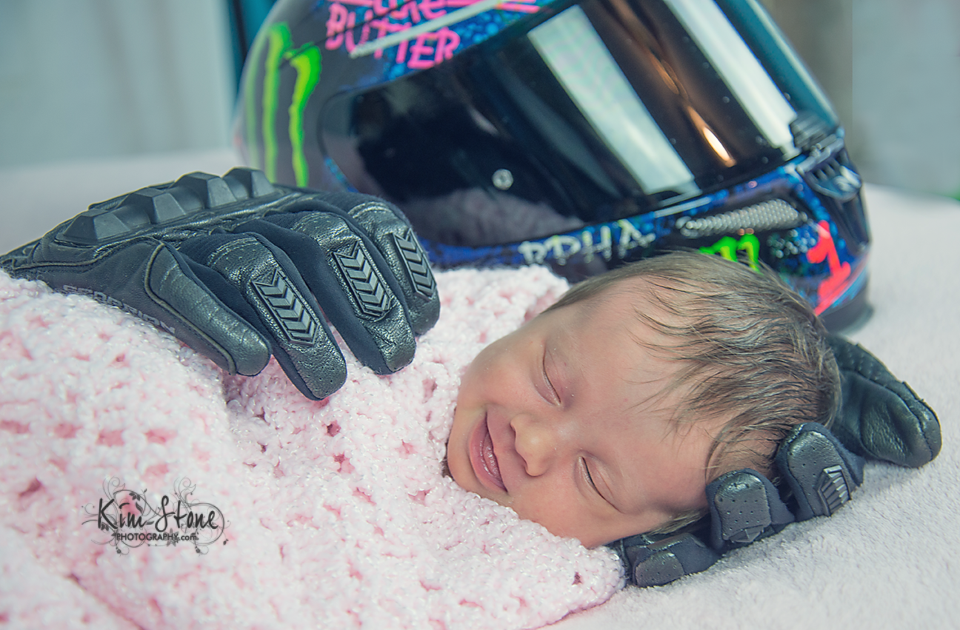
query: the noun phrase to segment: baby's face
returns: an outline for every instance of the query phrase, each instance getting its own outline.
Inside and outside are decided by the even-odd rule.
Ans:
[[[447,453],[450,472],[460,486],[515,510],[521,518],[537,521],[557,536],[578,538],[588,548],[659,527],[679,513],[705,506],[706,467],[712,437],[702,423],[691,423],[678,430],[669,418],[673,395],[657,396],[672,374],[671,362],[654,356],[637,341],[655,334],[637,321],[634,309],[639,305],[636,296],[612,295],[600,308],[591,308],[592,301],[582,302],[540,315],[515,332],[489,345],[470,365],[462,381]]]

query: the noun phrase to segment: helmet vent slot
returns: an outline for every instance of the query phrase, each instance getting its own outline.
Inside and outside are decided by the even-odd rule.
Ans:
[[[820,193],[844,202],[849,201],[858,195],[862,185],[861,179],[853,168],[845,151],[838,151],[822,162],[807,170],[802,168],[800,169],[810,186]]]
[[[787,201],[778,198],[768,200],[760,203],[704,217],[681,217],[676,224],[682,235],[691,239],[707,237],[722,234],[732,234],[745,231],[758,232],[796,228],[804,222],[805,216]]]

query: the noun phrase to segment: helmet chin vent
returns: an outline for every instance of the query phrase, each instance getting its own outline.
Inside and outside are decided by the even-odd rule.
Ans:
[[[723,234],[731,234],[739,232],[759,232],[797,228],[805,221],[805,216],[789,203],[781,199],[771,199],[760,203],[709,216],[699,217],[680,217],[675,225],[683,236],[693,239]]]

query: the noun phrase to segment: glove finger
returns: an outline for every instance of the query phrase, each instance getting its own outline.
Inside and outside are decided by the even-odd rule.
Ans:
[[[390,274],[382,272],[383,264],[348,221],[336,211],[326,212],[317,211],[318,200],[313,200],[312,212],[292,212],[270,215],[268,220],[253,221],[239,227],[237,233],[251,232],[261,235],[289,255],[306,283],[321,304],[324,313],[359,360],[378,374],[393,373],[410,363],[414,356],[416,345],[415,336],[405,316],[403,304],[386,281]]]
[[[791,490],[797,505],[795,516],[799,522],[816,516],[829,516],[850,500],[852,490],[862,484],[864,460],[846,449],[827,429],[816,423],[805,423],[793,428],[782,442],[775,459],[776,464]]]
[[[127,247],[102,255],[94,264],[84,261],[73,264],[37,264],[35,274],[57,290],[89,296],[102,303],[120,308],[170,333],[211,360],[227,372],[251,375],[260,372],[270,359],[270,345],[255,329],[220,300],[192,270],[190,262],[169,245],[150,238],[143,238]]]
[[[256,234],[231,234],[221,233],[187,240],[178,249],[194,262],[193,271],[224,303],[241,316],[269,340],[273,354],[291,381],[307,397],[316,400],[325,398],[342,386],[346,377],[346,366],[342,355],[325,324],[315,301],[287,255]]]
[[[776,488],[766,477],[753,469],[744,469],[724,474],[707,486],[708,507],[711,515],[711,547],[720,552],[750,544],[756,540],[778,532],[796,519],[781,499]]]
[[[153,320],[154,325],[170,330],[182,341],[214,361],[218,366],[232,374],[253,375],[259,373],[266,366],[271,354],[270,345],[259,332],[215,295],[210,289],[194,272],[192,263],[167,244],[161,244],[147,260],[144,278],[146,291],[151,300],[167,312],[151,317],[141,312],[136,314]]]
[[[939,420],[934,411],[919,398],[907,384],[900,381],[873,355],[861,346],[853,344],[834,334],[828,339],[841,371],[841,407],[831,428],[834,435],[850,450],[860,455],[909,467],[920,467],[937,456],[942,444]]]
[[[662,585],[676,580],[684,576],[705,570],[712,566],[721,556],[691,533],[683,533],[654,542],[646,542],[646,537],[634,537],[642,539],[636,544],[631,544],[631,539],[624,540],[622,550],[617,550],[627,569],[627,582],[641,587]]]
[[[435,281],[426,255],[406,218],[394,205],[375,197],[352,193],[334,193],[323,199],[347,214],[371,240],[383,258],[389,271],[387,278],[395,281],[394,291],[403,299],[408,320],[416,335],[422,334],[434,326],[439,316],[440,304]]]

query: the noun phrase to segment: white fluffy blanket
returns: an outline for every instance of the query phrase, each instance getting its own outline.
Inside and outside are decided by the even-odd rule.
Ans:
[[[462,489],[440,471],[461,370],[484,344],[510,331],[554,300],[566,285],[542,269],[517,272],[451,272],[438,275],[444,310],[436,328],[422,338],[414,364],[394,377],[377,377],[348,356],[348,383],[327,401],[309,402],[293,388],[273,361],[257,378],[228,377],[202,357],[132,317],[88,299],[51,293],[44,285],[0,277],[0,622],[22,627],[172,628],[214,627],[526,628],[556,621],[569,612],[604,602],[621,586],[619,566],[611,552],[587,550]],[[199,540],[148,540],[163,520],[167,532],[190,536],[186,518],[178,526],[171,515],[178,505],[191,519]],[[110,537],[120,517],[122,540]],[[140,505],[116,510],[123,501]]]

